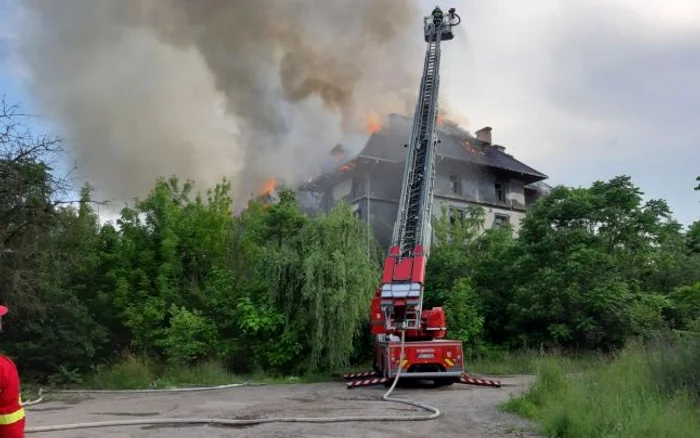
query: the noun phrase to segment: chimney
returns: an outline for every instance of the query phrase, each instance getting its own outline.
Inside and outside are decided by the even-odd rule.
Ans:
[[[476,130],[476,135],[477,139],[486,143],[490,145],[492,140],[492,136],[491,134],[492,128],[487,126],[477,131]]]

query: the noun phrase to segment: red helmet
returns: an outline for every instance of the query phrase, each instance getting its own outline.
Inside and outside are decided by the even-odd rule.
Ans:
[[[2,305],[0,305],[0,318],[6,315],[9,311],[9,310],[6,306]]]

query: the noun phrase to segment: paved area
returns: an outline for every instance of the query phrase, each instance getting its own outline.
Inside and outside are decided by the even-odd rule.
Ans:
[[[253,386],[192,393],[128,394],[108,395],[98,394],[72,395],[62,394],[51,395],[53,399],[27,408],[28,427],[71,423],[134,419],[198,417],[211,418],[230,418],[362,416],[392,415],[397,416],[427,415],[424,411],[405,405],[384,401],[380,398],[386,391],[384,385],[347,390],[342,382],[315,384]],[[391,397],[417,400],[440,409],[442,415],[437,419],[429,421],[374,422],[349,422],[316,424],[302,423],[275,423],[241,427],[225,427],[209,425],[143,425],[32,433],[27,436],[41,438],[147,438],[222,437],[399,437],[403,438],[420,437],[535,437],[532,426],[514,416],[499,411],[496,404],[508,400],[510,393],[520,392],[532,381],[530,376],[514,376],[500,379],[504,385],[500,388],[456,384],[446,387],[397,387]]]

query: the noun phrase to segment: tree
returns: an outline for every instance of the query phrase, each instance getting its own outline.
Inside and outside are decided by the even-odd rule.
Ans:
[[[691,224],[689,228],[686,233],[686,241],[688,248],[692,253],[700,255],[700,219]]]
[[[677,235],[677,225],[671,221],[668,206],[661,200],[642,201],[642,192],[632,184],[629,177],[620,176],[606,182],[596,181],[588,188],[558,187],[534,206],[523,221],[519,238],[520,252],[513,278],[518,280],[509,308],[510,332],[524,341],[553,342],[560,345],[589,348],[620,346],[636,327],[648,326],[648,322],[637,321],[633,315],[649,315],[646,311],[634,312],[635,306],[649,304],[644,298],[644,279],[660,271],[659,254],[664,254],[663,244],[670,242],[673,235]],[[660,318],[661,309],[657,308],[656,319]]]
[[[471,285],[469,280],[465,278],[461,278],[456,280],[446,300],[444,307],[449,338],[460,339],[463,343],[464,355],[467,357],[474,357],[478,354],[482,341],[484,319],[479,307],[479,301],[474,290]]]
[[[424,306],[428,308],[444,304],[457,279],[469,277],[472,259],[470,249],[474,241],[482,229],[485,212],[481,207],[472,207],[463,212],[454,213],[443,207],[441,216],[433,221],[434,233],[434,240],[426,269],[426,278]]]
[[[21,123],[27,116],[19,111],[19,106],[9,106],[3,98],[0,107],[0,300],[14,308],[9,320],[19,313],[40,311],[41,305],[36,298],[35,254],[39,251],[42,236],[54,224],[57,217],[55,195],[65,189],[65,181],[54,177],[46,160],[60,151],[58,139],[50,139],[46,137],[36,137]]]

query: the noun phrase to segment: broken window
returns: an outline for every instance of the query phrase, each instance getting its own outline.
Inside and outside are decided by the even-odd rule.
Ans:
[[[449,211],[449,215],[450,225],[454,225],[458,222],[463,223],[465,218],[465,214],[464,210],[453,207],[450,207]]]
[[[505,184],[501,182],[496,182],[495,187],[496,200],[499,202],[506,202],[506,195]]]
[[[495,229],[500,229],[505,227],[509,225],[510,221],[509,220],[509,216],[504,214],[495,214],[492,228]]]
[[[454,176],[450,176],[451,188],[451,193],[458,195],[461,195],[461,181],[460,177],[456,176],[452,175]]]

